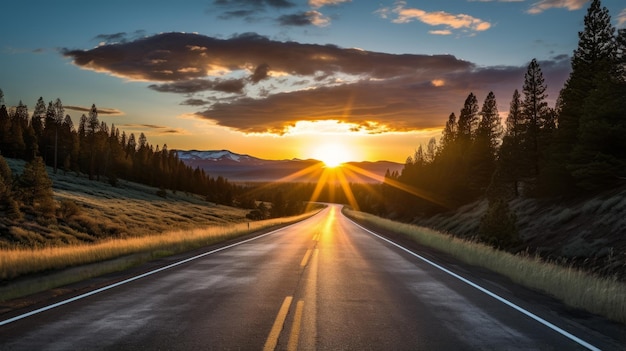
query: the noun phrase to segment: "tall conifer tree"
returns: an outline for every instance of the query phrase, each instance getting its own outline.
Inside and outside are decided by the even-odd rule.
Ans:
[[[608,9],[602,6],[600,0],[592,0],[584,20],[584,30],[578,33],[579,42],[572,58],[572,71],[560,94],[560,102],[558,118],[558,129],[556,134],[555,143],[551,153],[551,166],[550,183],[561,186],[561,192],[571,191],[577,181],[580,186],[580,179],[586,177],[581,168],[587,161],[581,160],[589,157],[581,155],[586,151],[580,149],[581,135],[588,132],[582,130],[581,123],[586,124],[586,128],[594,124],[594,107],[601,103],[601,91],[606,91],[606,82],[602,82],[612,75],[616,54],[615,35]],[[584,144],[588,143],[594,137],[584,136]],[[592,92],[596,92],[596,97],[590,99]],[[583,117],[588,122],[582,122]],[[595,126],[605,128],[599,125]]]
[[[546,101],[547,96],[546,92],[547,88],[541,69],[536,59],[533,59],[529,65],[526,73],[523,87],[522,114],[524,122],[524,135],[525,157],[527,161],[527,166],[526,173],[530,178],[535,178],[539,175],[543,160],[543,155],[546,151],[547,143],[542,135],[547,127],[550,126],[551,119],[550,114],[551,112]]]

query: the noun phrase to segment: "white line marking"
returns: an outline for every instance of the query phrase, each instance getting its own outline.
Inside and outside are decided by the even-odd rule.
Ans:
[[[513,303],[482,287],[471,281],[420,255],[415,253],[404,247],[360,225],[349,218],[343,216],[358,227],[372,235],[406,252],[432,266],[454,277],[480,291],[501,302],[538,322],[575,342],[589,349],[589,350],[600,351],[600,349],[547,321],[536,315]]]
[[[0,321],[0,326],[1,326],[29,317],[70,303],[111,289],[131,282],[143,278],[172,268],[189,262],[218,252],[274,234],[278,232],[289,228],[302,222],[298,222],[282,228],[277,229],[268,233],[228,245],[199,255],[188,258],[154,270],[142,274],[89,292],[76,296],[72,298],[25,313],[2,321]]]

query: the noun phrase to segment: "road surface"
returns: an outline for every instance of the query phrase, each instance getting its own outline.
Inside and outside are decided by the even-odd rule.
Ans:
[[[342,215],[339,206],[332,205],[310,219],[238,244],[221,248],[117,285],[50,306],[42,305],[0,316],[0,350],[351,350],[558,350],[621,349],[620,341],[607,337],[578,321],[564,319],[544,305],[534,308],[533,301],[525,301],[512,289],[481,278],[476,282],[464,267],[453,264],[438,267],[358,226]],[[491,293],[503,296],[499,301]]]

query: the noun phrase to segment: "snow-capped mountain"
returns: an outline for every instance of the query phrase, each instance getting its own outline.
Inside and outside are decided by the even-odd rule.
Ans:
[[[235,182],[270,182],[284,180],[295,182],[317,182],[324,166],[320,161],[311,159],[307,160],[294,159],[290,160],[267,160],[248,155],[235,153],[228,150],[209,150],[205,151],[193,150],[176,150],[179,159],[188,165],[194,168],[198,167],[213,177],[221,176]],[[383,177],[386,171],[399,171],[403,168],[402,164],[386,161],[376,162],[350,162],[350,164],[370,173]],[[346,175],[348,182],[379,182],[377,180],[356,174],[349,171]],[[302,174],[295,178],[295,174]],[[303,172],[306,168],[309,171]]]
[[[176,150],[179,159],[185,161],[199,161],[203,160],[216,162],[219,161],[226,161],[228,160],[237,162],[260,161],[260,159],[246,155],[237,154],[232,152],[228,150],[210,150],[206,151],[192,150],[186,151],[180,150]]]

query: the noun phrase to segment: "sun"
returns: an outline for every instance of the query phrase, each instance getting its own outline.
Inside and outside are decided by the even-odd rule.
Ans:
[[[313,154],[313,158],[322,161],[326,167],[331,168],[335,168],[346,162],[350,161],[351,155],[352,157],[350,150],[344,145],[336,143],[326,143],[315,147]]]

